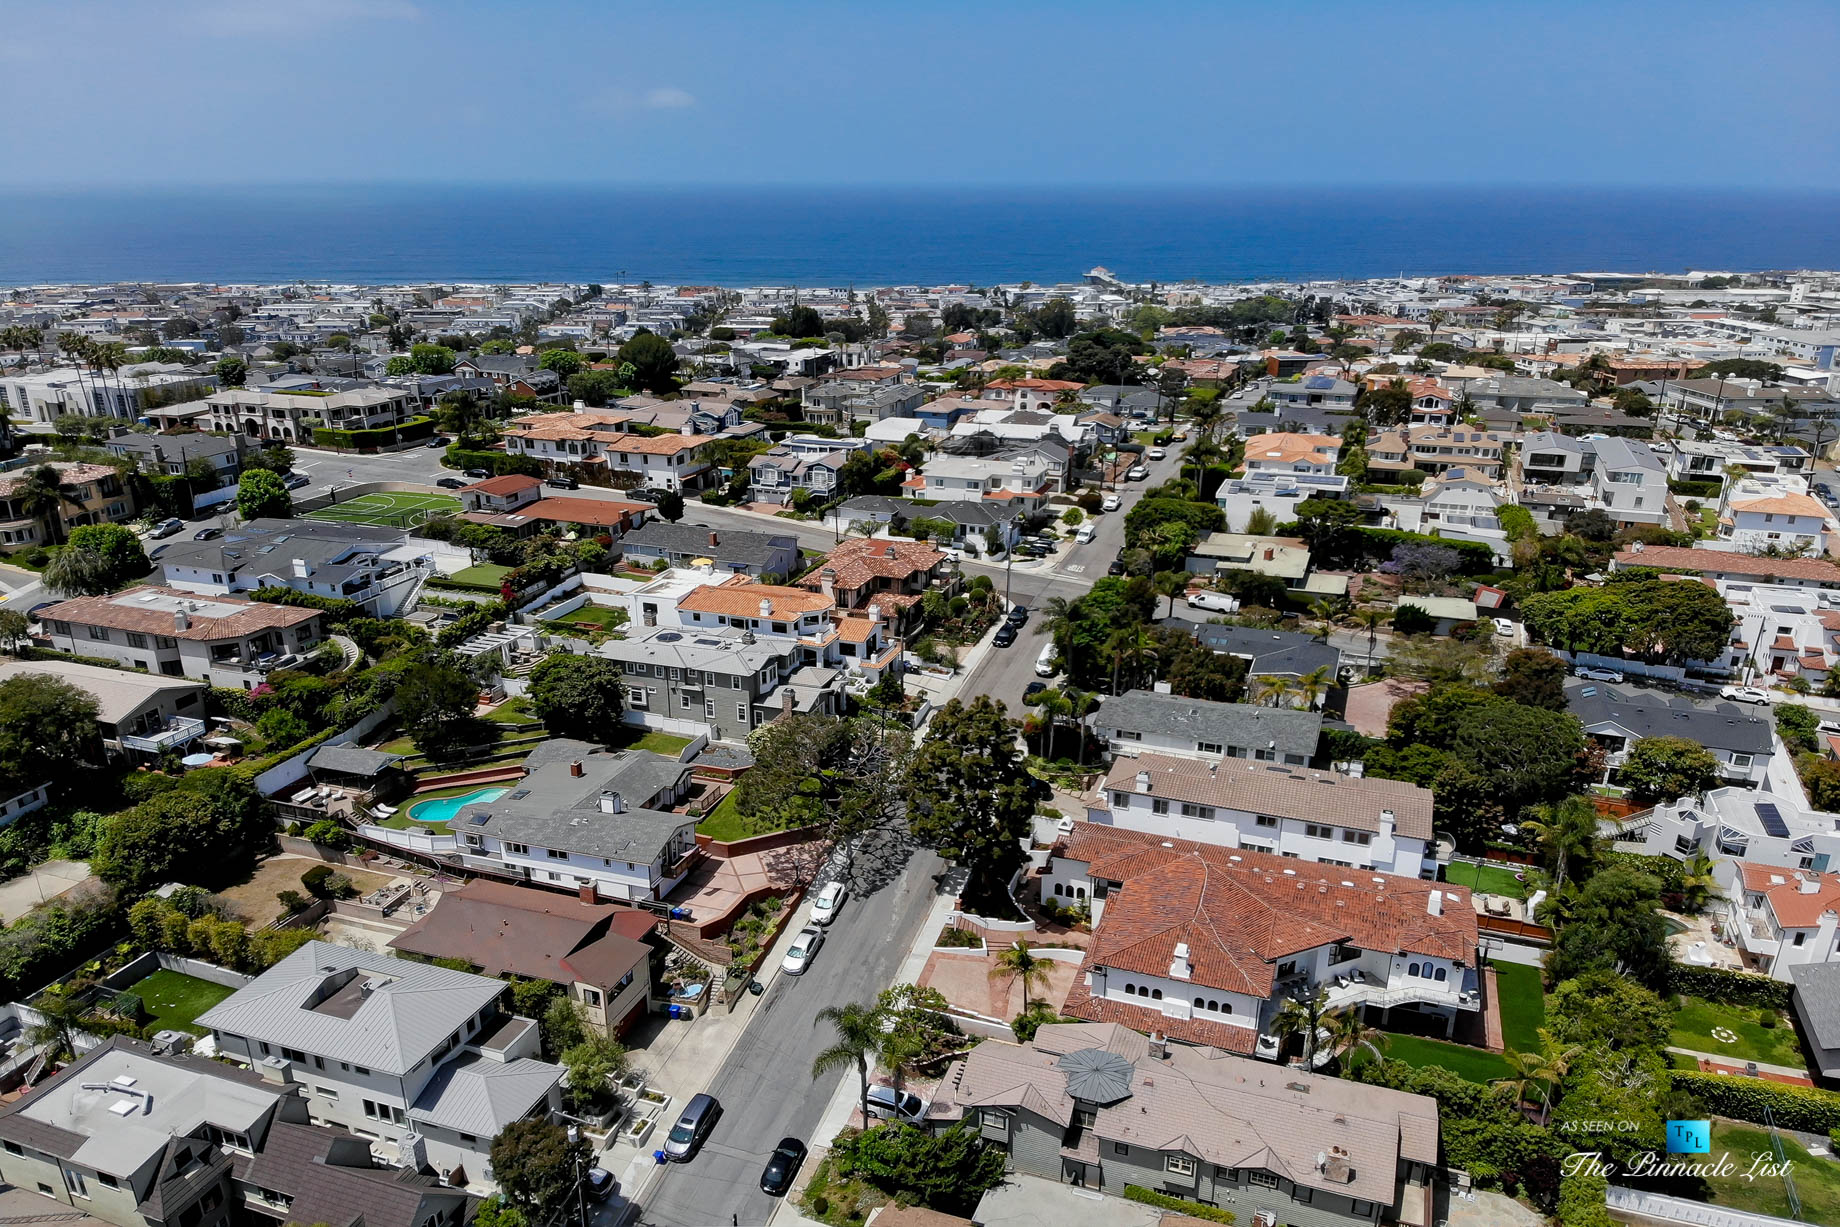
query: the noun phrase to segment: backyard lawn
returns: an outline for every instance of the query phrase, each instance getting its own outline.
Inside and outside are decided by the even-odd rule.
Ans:
[[[1504,1057],[1484,1050],[1411,1035],[1389,1034],[1382,1050],[1385,1059],[1400,1061],[1415,1068],[1440,1066],[1471,1082],[1486,1084],[1511,1075],[1511,1066]]]
[[[720,842],[731,842],[760,833],[750,828],[736,809],[736,799],[739,789],[731,789],[710,813],[698,822],[697,832]]]
[[[1526,886],[1515,878],[1515,870],[1506,867],[1485,863],[1453,860],[1446,868],[1445,880],[1453,884],[1467,887],[1476,892],[1525,899],[1527,892]]]
[[[1767,1129],[1723,1120],[1713,1120],[1709,1161],[1729,1152],[1733,1175],[1709,1178],[1708,1200],[1718,1205],[1749,1212],[1786,1218],[1792,1215],[1784,1184],[1778,1176],[1759,1176],[1747,1181],[1742,1175],[1751,1169],[1753,1155],[1769,1154],[1768,1163],[1775,1163],[1774,1150]],[[1791,1135],[1782,1134],[1782,1146],[1801,1205],[1801,1220],[1810,1223],[1840,1223],[1840,1163],[1831,1157],[1811,1156]]]
[[[475,564],[459,571],[448,577],[448,582],[484,591],[499,592],[503,581],[513,568],[492,564]]]
[[[609,741],[609,748],[619,750],[644,750],[675,758],[689,745],[692,739],[660,732],[643,730],[637,725],[623,726],[622,732]]]
[[[242,881],[216,892],[217,896],[235,916],[246,924],[259,927],[277,918],[282,910],[276,895],[283,890],[304,891],[300,876],[322,862],[316,858],[290,854],[281,854],[268,857],[256,865]],[[337,871],[352,879],[362,893],[387,884],[392,876],[369,871],[348,865],[335,866]]]
[[[1541,1048],[1537,1031],[1544,1025],[1544,1003],[1540,968],[1492,960],[1489,966],[1495,970],[1499,1009],[1505,1046],[1510,1050],[1536,1052]]]
[[[1670,1032],[1670,1043],[1674,1046],[1727,1057],[1740,1061],[1756,1061],[1799,1069],[1806,1068],[1797,1034],[1785,1018],[1771,1029],[1759,1025],[1759,1008],[1723,1005],[1683,995]],[[1714,1035],[1715,1028],[1727,1032],[1731,1038]]]
[[[159,969],[125,990],[140,997],[152,1030],[181,1029],[201,1036],[207,1029],[195,1025],[195,1018],[232,994],[234,989],[170,970]]]

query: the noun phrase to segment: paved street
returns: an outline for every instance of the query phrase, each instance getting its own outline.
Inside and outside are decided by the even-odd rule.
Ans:
[[[816,1055],[835,1041],[832,1029],[814,1020],[821,1007],[869,1001],[892,983],[921,922],[931,908],[943,862],[929,852],[918,851],[907,857],[907,845],[890,840],[875,854],[859,853],[851,871],[857,885],[808,972],[798,977],[776,976],[742,1037],[707,1089],[725,1109],[704,1147],[690,1164],[668,1166],[641,1198],[640,1223],[662,1227],[703,1227],[730,1222],[765,1223],[776,1202],[758,1190],[758,1181],[767,1157],[782,1136],[798,1136],[810,1144],[829,1141],[811,1136],[843,1071],[813,1081],[810,1068]]]
[[[328,483],[391,481],[433,483],[438,477],[454,475],[441,465],[442,449],[418,447],[399,452],[374,455],[355,455],[297,446],[292,447],[297,459],[292,469],[308,476],[313,485],[296,493],[302,495],[318,495]]]

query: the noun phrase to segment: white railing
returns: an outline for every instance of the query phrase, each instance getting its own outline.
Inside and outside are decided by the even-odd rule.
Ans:
[[[138,735],[123,735],[118,738],[123,748],[153,753],[161,753],[188,743],[203,735],[207,729],[205,722],[194,718],[176,716],[169,719],[165,727],[159,731]]]
[[[1408,984],[1394,986],[1350,981],[1346,986],[1331,984],[1327,986],[1327,1004],[1334,1009],[1354,1002],[1383,1008],[1409,1003],[1425,1003],[1465,1010],[1480,1009],[1480,995],[1436,986],[1436,981],[1420,986]]]
[[[1804,1227],[1801,1222],[1637,1190],[1612,1185],[1607,1188],[1606,1201],[1608,1207],[1642,1219],[1663,1223],[1691,1224],[1695,1227]]]

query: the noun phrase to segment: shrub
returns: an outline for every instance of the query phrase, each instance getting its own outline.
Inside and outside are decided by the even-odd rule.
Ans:
[[[311,905],[311,900],[299,892],[291,890],[284,890],[277,893],[277,899],[289,915],[299,913]]]
[[[434,433],[434,423],[427,416],[416,416],[405,420],[398,428],[347,429],[316,427],[313,432],[313,442],[318,447],[349,449],[379,448],[396,443],[399,438],[403,441],[425,439]]]
[[[1772,1116],[1775,1126],[1821,1134],[1840,1127],[1840,1094],[1811,1087],[1775,1083],[1757,1079],[1675,1070],[1671,1075],[1674,1088],[1694,1095],[1708,1113],[1761,1124]]]
[[[357,889],[352,879],[345,875],[334,873],[326,879],[324,885],[329,897],[337,899],[349,898],[356,895]]]
[[[1750,973],[1714,968],[1675,964],[1669,969],[1667,986],[1671,991],[1697,997],[1722,1004],[1768,1007],[1779,1011],[1790,1007],[1791,987],[1789,983]]]
[[[817,1194],[811,1199],[810,1206],[814,1216],[821,1218],[828,1214],[830,1207],[828,1199],[824,1194]]]
[[[1567,1227],[1615,1227],[1615,1222],[1608,1213],[1606,1205],[1607,1183],[1606,1175],[1580,1164],[1574,1171],[1562,1178],[1555,1220]]]
[[[1759,1013],[1759,1026],[1765,1029],[1772,1029],[1778,1026],[1779,1018],[1777,1011],[1766,1006]]]
[[[308,893],[316,898],[328,898],[332,896],[326,882],[336,874],[331,866],[322,864],[309,869],[302,874],[301,881]]]
[[[1238,1217],[1231,1211],[1155,1191],[1141,1186],[1128,1184],[1124,1188],[1124,1198],[1143,1204],[1183,1214],[1192,1217],[1222,1224],[1235,1224]]]
[[[353,844],[353,838],[343,825],[335,820],[329,818],[316,821],[306,828],[305,838],[317,845],[338,851],[348,850]]]

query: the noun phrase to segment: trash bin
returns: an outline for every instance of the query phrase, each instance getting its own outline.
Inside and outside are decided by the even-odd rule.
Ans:
[[[674,1003],[668,1006],[670,1019],[678,1019],[682,1017],[682,1007]]]

